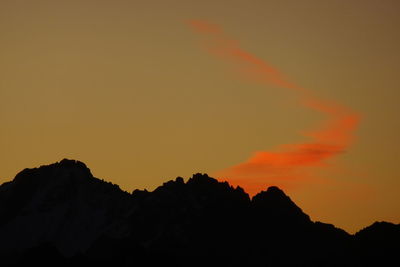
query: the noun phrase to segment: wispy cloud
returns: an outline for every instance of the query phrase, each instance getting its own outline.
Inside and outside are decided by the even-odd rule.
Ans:
[[[207,37],[202,44],[208,52],[223,60],[231,62],[246,79],[266,85],[273,85],[293,91],[298,95],[300,104],[307,108],[325,115],[325,118],[317,129],[304,132],[303,134],[311,139],[310,142],[281,145],[271,151],[256,151],[246,161],[219,171],[213,174],[221,180],[225,180],[234,185],[239,185],[252,195],[264,189],[270,185],[277,185],[285,188],[318,178],[312,173],[315,168],[323,168],[327,166],[327,160],[346,151],[354,139],[353,133],[359,122],[359,115],[350,109],[332,101],[327,101],[319,99],[310,91],[292,82],[278,70],[263,60],[244,50],[240,47],[238,42],[228,37],[218,25],[199,20],[192,20],[187,22],[194,31]]]

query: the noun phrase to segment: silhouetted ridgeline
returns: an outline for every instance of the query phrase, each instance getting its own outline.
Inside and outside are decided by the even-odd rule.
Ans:
[[[58,163],[33,169],[25,169],[16,176],[14,180],[0,185],[0,266],[79,266],[83,265],[96,266],[400,266],[400,225],[384,222],[376,223],[352,235],[329,224],[314,222],[277,187],[271,187],[251,199],[241,188],[233,188],[227,183],[222,183],[204,174],[196,174],[185,183],[182,178],[167,182],[152,192],[136,190],[131,194],[120,190],[118,186],[93,177],[89,169],[81,161],[63,160]]]

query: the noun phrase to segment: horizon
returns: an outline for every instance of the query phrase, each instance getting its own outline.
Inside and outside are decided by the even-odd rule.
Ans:
[[[186,181],[181,177],[165,182],[152,192],[136,190],[131,193],[125,192],[114,183],[95,178],[88,167],[81,161],[64,159],[59,162],[20,172],[13,181],[0,186],[0,243],[1,266],[25,266],[29,265],[52,266],[194,266],[325,266],[396,266],[400,244],[400,224],[382,221],[366,226],[351,234],[329,222],[314,221],[283,191],[274,185],[251,198],[242,188],[232,186],[227,182],[221,182],[205,174],[197,173]]]
[[[377,223],[387,223],[396,224],[400,225],[398,222],[384,221],[376,220],[369,224],[362,227],[351,232],[336,225],[335,225],[328,221],[322,221],[316,220],[310,215],[302,209],[302,207],[297,204],[285,190],[275,185],[269,185],[264,189],[256,193],[252,194],[249,193],[243,188],[239,185],[233,185],[228,181],[221,180],[211,176],[206,173],[194,173],[190,176],[186,177],[178,176],[174,178],[170,178],[166,180],[152,190],[142,189],[136,188],[129,191],[121,188],[119,184],[113,183],[111,179],[97,177],[92,173],[92,169],[84,162],[79,160],[73,159],[64,158],[62,160],[34,167],[29,167],[25,168],[16,174],[14,178],[9,181],[3,182],[0,186],[5,183],[12,182],[17,175],[27,170],[36,170],[47,167],[62,164],[66,162],[72,162],[76,164],[83,164],[90,172],[93,178],[97,179],[106,183],[111,183],[114,185],[118,186],[119,190],[120,190],[131,195],[135,193],[136,190],[139,190],[151,193],[155,192],[158,188],[162,188],[166,184],[169,182],[176,182],[178,178],[182,178],[185,184],[190,180],[194,178],[199,176],[203,177],[205,176],[218,182],[219,183],[227,183],[233,190],[241,189],[241,191],[249,197],[249,201],[253,202],[255,197],[267,192],[272,188],[276,188],[286,196],[299,208],[307,215],[309,215],[312,222],[321,222],[327,224],[331,224],[335,227],[340,229],[352,235],[354,235],[364,229]]]

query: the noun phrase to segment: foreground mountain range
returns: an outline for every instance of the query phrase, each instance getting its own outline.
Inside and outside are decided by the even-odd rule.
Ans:
[[[329,224],[314,222],[277,187],[271,187],[251,198],[239,187],[235,189],[227,183],[222,183],[204,174],[196,174],[186,182],[180,177],[165,183],[152,192],[136,190],[132,194],[120,190],[118,186],[93,177],[89,169],[82,162],[65,159],[58,163],[33,169],[25,169],[11,181],[0,186],[0,266],[23,266],[39,264],[38,266],[80,266],[84,265],[105,266],[400,266],[400,225],[384,222],[378,222],[352,235]]]

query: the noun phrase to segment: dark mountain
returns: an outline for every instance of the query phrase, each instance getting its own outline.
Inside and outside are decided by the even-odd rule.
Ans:
[[[204,174],[196,174],[186,182],[180,177],[165,183],[152,192],[136,190],[131,194],[120,190],[118,186],[93,177],[89,169],[81,161],[63,160],[58,163],[33,169],[25,169],[11,181],[0,186],[0,266],[24,266],[36,264],[40,266],[76,266],[87,265],[110,266],[399,266],[400,262],[397,255],[400,250],[400,225],[383,222],[374,224],[353,235],[331,225],[313,221],[279,188],[271,187],[250,199],[241,187],[234,188],[226,182],[222,183]]]

